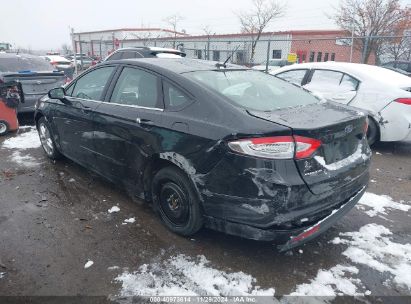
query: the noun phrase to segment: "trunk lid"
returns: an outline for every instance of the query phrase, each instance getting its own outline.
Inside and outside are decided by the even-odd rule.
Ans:
[[[47,94],[50,89],[61,86],[65,83],[65,77],[63,72],[23,72],[19,73],[7,74],[3,76],[5,82],[12,81],[17,81],[22,84],[23,92],[25,96],[36,95],[43,95]]]
[[[302,136],[321,140],[322,144],[320,148],[309,158],[299,159],[295,161],[302,178],[309,188],[315,194],[319,194],[331,190],[337,189],[351,182],[363,174],[368,168],[368,164],[371,153],[364,135],[364,129],[366,121],[366,116],[353,108],[330,102],[326,102],[291,108],[287,108],[269,112],[248,111],[250,115],[272,122],[290,127],[294,135]]]

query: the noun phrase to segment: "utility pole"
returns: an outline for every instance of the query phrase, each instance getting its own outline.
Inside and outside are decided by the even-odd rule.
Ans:
[[[352,18],[351,31],[351,40],[350,57],[350,64],[352,61],[353,54],[354,38],[354,17]]]
[[[83,64],[82,47],[81,35],[79,34],[78,33],[79,43],[80,59],[81,69],[83,69],[83,65],[84,66]]]
[[[78,71],[76,56],[76,43],[74,33],[74,28],[71,28],[72,47],[73,48],[74,56],[74,60],[75,74],[77,77]]]

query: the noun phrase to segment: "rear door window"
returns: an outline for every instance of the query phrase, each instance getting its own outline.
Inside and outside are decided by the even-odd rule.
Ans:
[[[307,70],[305,69],[300,69],[298,70],[293,70],[284,72],[276,75],[276,77],[297,85],[301,86],[303,80],[306,74]]]
[[[123,52],[122,53],[122,59],[129,59],[136,58],[136,52],[130,51],[125,51]]]
[[[76,81],[73,89],[70,96],[77,98],[101,101],[103,96],[103,92],[115,68],[114,66],[105,67],[99,68],[88,73],[83,76]],[[71,87],[67,90],[70,92]]]
[[[174,110],[178,110],[184,107],[190,103],[192,102],[192,100],[188,95],[178,88],[166,81],[163,82],[164,95],[165,105],[167,109],[172,111]]]
[[[122,72],[114,88],[110,101],[114,103],[120,104],[137,106],[147,108],[162,108],[162,104],[159,99],[160,98],[159,89],[159,81],[158,77],[146,71],[134,68],[125,67]]]
[[[304,87],[314,93],[318,93],[324,98],[334,101],[347,104],[349,102],[354,98],[359,85],[359,81],[347,74],[338,71],[324,70],[314,70],[310,81]]]

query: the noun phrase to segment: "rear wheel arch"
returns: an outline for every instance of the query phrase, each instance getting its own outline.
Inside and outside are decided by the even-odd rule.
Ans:
[[[200,198],[199,192],[195,183],[190,173],[196,170],[191,166],[188,173],[186,166],[183,165],[174,158],[165,158],[164,156],[160,156],[160,154],[156,154],[151,157],[147,163],[142,173],[144,191],[146,200],[150,201],[152,200],[151,193],[151,188],[153,179],[157,172],[164,168],[169,167],[173,167],[179,170],[184,173],[193,185],[197,192],[197,194]],[[190,162],[186,159],[185,162],[187,164]]]
[[[380,128],[379,124],[375,118],[374,119],[373,115],[368,115],[368,124],[367,139],[369,140],[369,144],[370,146],[379,141],[380,141],[381,137]]]

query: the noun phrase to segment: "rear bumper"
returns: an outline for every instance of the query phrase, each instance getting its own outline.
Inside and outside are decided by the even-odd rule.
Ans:
[[[365,192],[366,186],[363,186],[360,190],[356,191],[352,196],[342,202],[339,203],[337,208],[328,210],[328,215],[320,219],[315,223],[308,226],[295,229],[280,230],[275,228],[263,229],[243,224],[226,221],[211,217],[206,217],[206,226],[210,228],[230,234],[260,241],[272,241],[278,244],[279,251],[285,251],[303,244],[318,236],[332,226],[337,221],[351,210],[360,199]]]

